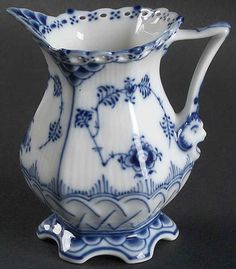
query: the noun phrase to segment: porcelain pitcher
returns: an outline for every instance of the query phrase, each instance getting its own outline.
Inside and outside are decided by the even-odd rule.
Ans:
[[[183,17],[164,8],[152,9],[137,6],[118,9],[101,9],[93,11],[81,11],[70,9],[56,17],[49,16],[22,8],[11,8],[7,10],[28,28],[40,46],[48,64],[49,74],[48,86],[21,145],[20,158],[23,173],[30,187],[54,213],[39,225],[37,232],[38,238],[52,238],[58,243],[60,258],[76,263],[82,263],[94,256],[106,254],[117,256],[129,263],[142,262],[152,257],[155,244],[161,239],[174,240],[178,235],[177,225],[161,211],[178,193],[186,182],[195,162],[201,154],[197,144],[204,140],[206,134],[198,112],[199,89],[205,74],[214,56],[229,32],[229,25],[224,22],[193,30],[179,30]],[[167,97],[163,88],[159,72],[161,59],[172,43],[179,40],[203,38],[212,37],[197,65],[190,86],[185,107],[180,113],[176,114]]]

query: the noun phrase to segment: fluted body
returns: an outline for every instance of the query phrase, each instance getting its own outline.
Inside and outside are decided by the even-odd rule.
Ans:
[[[104,9],[93,12],[82,12],[70,10],[56,18],[24,9],[13,9],[9,11],[29,27],[43,50],[49,69],[49,77],[48,86],[22,143],[20,157],[23,172],[30,186],[74,234],[79,235],[88,233],[96,235],[102,233],[108,235],[119,232],[128,233],[150,224],[152,228],[158,224],[151,221],[158,218],[163,227],[172,220],[165,221],[160,210],[176,196],[186,181],[194,164],[200,153],[197,144],[203,140],[205,136],[203,125],[198,115],[198,98],[200,83],[216,51],[201,59],[193,78],[185,108],[180,114],[176,115],[164,92],[159,73],[161,59],[172,42],[183,38],[183,34],[179,28],[183,18],[165,9],[152,10],[136,7],[117,10]],[[213,25],[205,35],[205,29],[193,31],[201,38],[221,33],[215,47],[220,46],[227,33],[226,26]],[[177,236],[175,225],[167,226],[169,235],[172,239]],[[107,32],[101,31],[104,23],[107,23]],[[145,240],[143,233],[140,240]]]
[[[154,67],[158,68],[158,63],[164,51],[160,50],[151,54],[141,61],[122,64],[118,63],[112,63],[101,66],[97,72],[77,86],[70,85],[61,71],[47,53],[46,57],[49,67],[50,76],[47,90],[31,124],[28,134],[31,141],[31,150],[27,152],[22,144],[21,159],[22,166],[28,169],[33,165],[36,169],[42,185],[54,185],[53,190],[60,197],[72,195],[74,200],[74,193],[80,191],[81,199],[94,197],[102,201],[106,200],[104,196],[116,195],[111,200],[129,192],[133,193],[134,197],[140,196],[140,205],[143,210],[132,223],[138,225],[156,214],[165,203],[160,196],[157,202],[151,202],[153,194],[167,181],[166,187],[177,175],[182,182],[182,171],[187,174],[191,169],[193,161],[189,155],[179,147],[175,130],[175,115],[165,95],[159,78]],[[141,207],[133,205],[138,202],[134,200],[126,204],[125,209],[127,217],[139,211]],[[119,211],[108,220],[110,225],[115,226],[124,220],[123,212]],[[79,221],[87,209],[72,211],[66,207],[66,210],[74,214]],[[100,204],[97,209],[105,217],[107,213]],[[131,224],[127,221],[121,228],[132,228]],[[101,188],[108,188],[103,190],[96,189],[100,181],[102,185]],[[89,229],[90,228],[82,223],[80,229]],[[104,229],[109,229],[108,223],[104,223]],[[129,200],[133,194],[128,194]],[[83,198],[82,192],[86,193]],[[159,207],[155,207],[160,203]]]

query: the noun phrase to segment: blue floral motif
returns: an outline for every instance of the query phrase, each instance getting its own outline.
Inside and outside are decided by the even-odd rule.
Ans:
[[[121,13],[118,9],[117,11],[112,11],[110,14],[110,20],[119,19],[121,18]]]
[[[154,172],[153,168],[157,160],[162,161],[162,153],[155,147],[146,142],[144,136],[140,137],[134,137],[133,143],[127,153],[118,152],[118,153],[111,152],[108,156],[108,158],[104,158],[103,149],[98,143],[96,139],[100,130],[100,115],[99,111],[101,105],[108,106],[114,109],[123,94],[125,96],[124,101],[135,104],[135,94],[138,88],[144,100],[152,93],[149,76],[146,74],[141,80],[139,84],[136,83],[134,78],[127,77],[124,81],[124,88],[118,89],[112,85],[99,86],[97,89],[97,105],[90,110],[87,110],[78,108],[76,113],[74,127],[87,128],[94,145],[93,150],[99,155],[102,165],[105,166],[113,159],[115,159],[119,162],[123,169],[132,168],[135,173],[135,177],[146,177]],[[94,128],[90,125],[90,121],[95,123]]]
[[[186,121],[179,129],[177,133],[177,143],[180,149],[185,152],[190,150],[194,146],[194,142],[200,142],[205,136],[203,129],[203,124],[199,116],[198,112],[193,112],[192,114],[188,116]],[[199,135],[199,133],[202,138],[201,140],[199,136]]]
[[[48,137],[46,141],[39,147],[39,149],[43,149],[49,142],[54,142],[60,139],[62,135],[62,131],[61,120],[63,109],[63,104],[62,87],[60,79],[58,75],[54,75],[56,76],[50,76],[54,83],[53,90],[53,96],[57,98],[60,98],[59,115],[57,120],[50,123],[49,126]]]
[[[130,148],[130,149],[127,154],[122,154],[118,160],[121,164],[123,169],[127,168],[132,167],[135,172],[136,172],[135,177],[143,177],[143,169],[147,169],[149,175],[156,171],[153,168],[157,160],[162,161],[162,156],[163,156],[161,152],[159,152],[157,148],[153,148],[150,144],[145,141],[144,137],[143,135],[140,139],[135,138],[133,139],[134,143]]]
[[[177,233],[176,226],[173,227],[173,222],[166,216],[162,214],[160,210],[174,197],[181,189],[185,181],[186,175],[188,175],[192,168],[194,163],[187,157],[185,166],[180,168],[170,162],[169,171],[167,178],[158,183],[153,180],[146,180],[137,179],[134,186],[120,190],[115,188],[107,178],[103,175],[94,185],[87,189],[74,189],[62,180],[53,179],[47,183],[43,182],[40,176],[37,166],[37,161],[27,168],[22,165],[22,171],[28,184],[49,207],[54,209],[57,213],[52,215],[39,226],[38,234],[53,235],[60,239],[65,238],[65,229],[68,229],[68,233],[70,241],[70,250],[66,249],[65,255],[73,255],[76,259],[85,257],[82,252],[87,245],[88,254],[91,253],[91,248],[96,247],[104,240],[112,249],[122,247],[125,254],[128,250],[133,253],[132,257],[136,259],[139,253],[144,251],[148,245],[147,239],[150,238],[151,242],[156,242],[152,232],[150,232],[150,228],[156,230],[162,236],[165,231],[161,228],[173,229],[173,233]],[[86,207],[85,212],[73,214],[67,208],[80,208],[81,204]],[[162,203],[156,207],[152,207],[149,200],[157,197],[162,197],[157,201]],[[133,222],[145,212],[150,216],[143,221]],[[103,202],[106,206],[109,200],[109,205],[105,211],[101,211]],[[61,228],[59,233],[53,228],[58,227],[58,222],[60,222]],[[76,237],[77,231],[83,227],[83,233]],[[150,248],[148,247],[146,254],[150,255]],[[60,216],[66,216],[65,223]],[[66,220],[70,217],[70,225]],[[139,206],[134,208],[136,201]],[[60,247],[64,241],[60,241]],[[130,233],[131,230],[136,233]],[[118,218],[116,216],[123,216]],[[129,208],[133,210],[127,210]],[[73,233],[73,236],[69,236]]]
[[[147,74],[141,79],[140,83],[136,83],[134,78],[127,77],[124,81],[124,88],[119,89],[112,85],[102,85],[97,88],[97,102],[96,106],[91,108],[91,110],[87,110],[78,108],[76,113],[74,127],[87,128],[87,129],[93,143],[92,149],[98,154],[102,165],[106,166],[112,159],[116,159],[121,165],[123,169],[132,168],[135,172],[135,177],[146,177],[154,172],[153,168],[155,164],[156,160],[162,161],[162,153],[157,148],[153,148],[150,144],[145,141],[143,136],[137,139],[128,152],[128,153],[117,152],[119,153],[111,152],[106,159],[103,153],[103,148],[98,144],[97,139],[101,126],[100,125],[100,106],[103,105],[114,109],[117,104],[120,100],[122,95],[124,96],[124,101],[129,102],[134,105],[136,100],[135,95],[138,90],[144,99],[153,94],[163,111],[163,120],[160,124],[166,136],[170,142],[175,133],[174,127],[175,127],[170,118],[166,113],[162,102],[160,98],[151,88],[150,79]],[[142,168],[145,167],[146,174],[143,174]],[[94,123],[93,128],[90,124],[90,121]],[[141,160],[143,164],[140,163]]]
[[[67,22],[68,21],[64,19],[64,20],[61,21],[59,20],[54,21],[53,25],[52,23],[51,26],[52,29],[57,28],[59,29],[63,27]]]
[[[163,117],[161,122],[160,123],[160,124],[162,128],[164,133],[169,140],[169,144],[170,142],[172,137],[174,137],[175,133],[175,124],[171,121],[170,116],[169,116],[165,114],[164,113],[164,117]]]
[[[89,21],[93,21],[94,19],[94,21],[98,20],[98,13],[96,12],[92,12],[94,13],[89,13],[88,15],[88,19]]]
[[[49,141],[50,141],[54,142],[58,140],[60,137],[61,139],[62,133],[62,128],[58,123],[56,120],[55,122],[51,122],[49,126],[48,142]]]
[[[81,127],[79,128],[87,127],[88,129],[89,125],[89,121],[93,120],[92,119],[92,116],[93,112],[91,111],[79,109],[77,109],[77,113],[75,119],[75,127]]]
[[[127,77],[124,82],[125,82],[124,90],[125,92],[126,97],[125,101],[127,102],[131,102],[131,103],[135,104],[135,97],[134,95],[137,88],[137,85],[133,82],[135,82],[135,79],[130,79],[132,78]]]
[[[72,16],[69,18],[71,26],[72,25],[76,24],[74,23],[79,23],[79,21],[75,15],[73,16]]]
[[[128,102],[132,102],[130,103],[135,104],[135,93],[138,88],[139,88],[139,90],[142,95],[143,99],[144,99],[150,95],[151,93],[150,79],[148,75],[147,74],[140,80],[142,81],[138,84],[135,83],[135,79],[131,79],[130,77],[127,77],[124,82],[125,83],[124,88],[124,90],[126,97],[125,101]]]
[[[49,34],[52,30],[52,28],[48,25],[44,25],[42,28],[42,34],[47,34],[45,33]]]
[[[82,263],[86,260],[98,255],[102,250],[102,253],[112,253],[113,256],[116,256],[129,263],[133,263],[142,262],[151,259],[152,255],[152,250],[159,240],[163,239],[163,235],[166,240],[173,240],[178,236],[179,232],[176,225],[168,216],[161,212],[157,216],[134,231],[127,231],[120,233],[114,233],[108,232],[99,234],[98,231],[91,233],[87,233],[78,235],[75,231],[66,225],[62,219],[55,214],[53,214],[41,223],[38,228],[37,232],[38,238],[49,238],[57,242],[59,247],[58,251],[61,258],[74,263]],[[59,227],[59,229],[55,229],[55,227]],[[110,214],[106,217],[109,218]]]
[[[151,90],[152,94],[154,95],[160,106],[162,110],[164,115],[163,116],[161,123],[160,121],[160,126],[161,126],[164,133],[167,138],[168,138],[169,142],[169,146],[170,146],[172,137],[174,137],[176,133],[175,130],[175,125],[172,121],[170,116],[168,115],[167,114],[163,105],[163,101],[160,98],[155,92]]]
[[[138,86],[140,90],[140,92],[142,95],[144,99],[150,95],[151,93],[150,80],[148,76],[149,75],[145,75],[142,79],[139,85]]]

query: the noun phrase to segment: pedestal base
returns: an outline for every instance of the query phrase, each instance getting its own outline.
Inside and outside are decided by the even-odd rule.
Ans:
[[[176,224],[167,216],[163,213],[160,213],[157,217],[146,225],[134,231],[130,231],[117,233],[106,233],[88,234],[75,235],[67,229],[65,227],[62,221],[57,218],[55,214],[52,215],[39,225],[37,234],[40,239],[44,239],[51,238],[57,242],[59,250],[59,256],[63,259],[70,262],[79,264],[84,262],[93,257],[100,255],[111,255],[119,257],[128,263],[139,263],[150,259],[153,255],[154,248],[157,242],[162,239],[169,240],[175,240],[179,233]]]

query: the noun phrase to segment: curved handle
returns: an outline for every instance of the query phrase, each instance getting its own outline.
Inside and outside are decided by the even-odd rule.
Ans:
[[[188,117],[192,114],[198,112],[198,98],[201,85],[205,75],[212,60],[222,44],[229,33],[230,25],[225,22],[220,22],[203,28],[199,28],[195,30],[180,30],[175,34],[171,40],[173,42],[181,40],[194,39],[206,38],[211,37],[211,38],[200,58],[193,75],[190,85],[186,102],[184,109],[176,115],[176,130],[178,130],[185,122]]]

